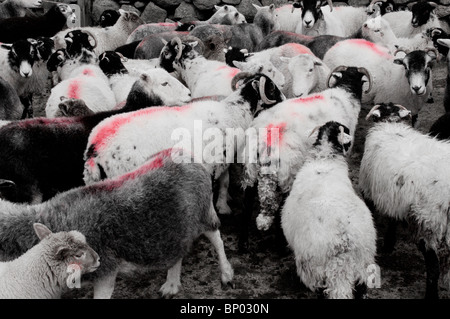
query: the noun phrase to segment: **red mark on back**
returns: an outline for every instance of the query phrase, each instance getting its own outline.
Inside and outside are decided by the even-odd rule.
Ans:
[[[293,51],[298,53],[299,54],[307,54],[314,55],[311,50],[307,47],[303,45],[295,43],[289,43],[282,46],[282,54],[283,54],[289,51]]]
[[[87,68],[83,70],[82,74],[85,75],[89,76],[93,76],[95,75],[92,69]]]
[[[295,103],[309,103],[318,100],[324,100],[324,96],[320,94],[316,94],[316,95],[309,96],[302,98],[293,99],[292,102]]]
[[[67,97],[70,98],[74,98],[79,99],[80,97],[80,81],[75,79],[76,80],[71,80],[68,87]]]
[[[367,48],[371,50],[375,53],[383,57],[388,58],[392,58],[394,57],[387,52],[380,46],[372,42],[362,39],[351,39],[345,41],[339,42],[335,45],[340,45],[345,42],[350,42],[348,43],[354,44],[358,46]]]
[[[48,126],[53,125],[58,126],[63,125],[61,126],[70,125],[79,122],[77,118],[75,117],[60,117],[52,118],[38,117],[40,118],[35,118],[18,121],[16,122],[19,127],[25,128],[37,126],[43,126],[41,125]]]
[[[228,71],[228,73],[227,75],[232,78],[238,73],[242,71],[241,70],[237,68],[226,66],[228,65],[224,65],[216,68],[215,71],[220,71],[225,70],[223,71]]]
[[[266,128],[267,132],[266,145],[268,146],[272,146],[277,144],[280,145],[282,141],[284,132],[286,127],[286,124],[287,123],[283,122],[275,125],[273,124],[269,124]],[[272,140],[273,136],[272,136],[277,129],[278,131],[278,141],[276,140]]]

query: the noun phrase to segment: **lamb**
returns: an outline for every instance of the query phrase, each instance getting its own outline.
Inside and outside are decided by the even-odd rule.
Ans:
[[[328,51],[325,55],[323,61],[331,69],[342,64],[367,68],[373,78],[373,88],[369,94],[364,94],[362,101],[364,103],[371,102],[378,103],[382,101],[391,101],[394,103],[402,103],[412,111],[414,125],[416,125],[419,112],[425,103],[432,88],[432,70],[433,64],[438,55],[437,51],[433,48],[429,48],[425,50],[416,50],[411,52],[404,50],[407,54],[402,58],[391,55],[386,47],[361,39],[352,39],[339,42]],[[400,52],[401,48],[396,52]]]
[[[438,251],[441,254],[444,274],[448,269],[449,242],[448,223],[448,216],[449,206],[448,195],[450,191],[449,182],[450,174],[444,169],[450,155],[450,145],[448,141],[442,141],[417,131],[408,124],[394,122],[378,121],[369,131],[366,137],[363,157],[361,163],[359,177],[359,186],[364,197],[372,201],[377,212],[397,220],[407,221],[414,229],[413,234],[424,257],[426,265],[426,291],[425,298],[438,298],[438,282],[440,274]],[[399,118],[410,117],[410,111],[403,106],[382,103],[373,107],[366,118],[379,118],[386,105],[399,114]],[[448,280],[448,272],[443,278]]]
[[[82,27],[72,28],[57,33],[54,37],[55,45],[55,49],[65,48],[66,44],[64,39],[67,32],[73,30],[77,30],[88,31],[95,39],[97,44],[93,51],[97,56],[106,51],[114,50],[118,47],[125,44],[126,40],[133,30],[143,23],[143,20],[135,13],[119,9],[121,16],[113,26],[105,28],[95,27]]]
[[[267,130],[267,136],[258,146],[258,153],[261,158],[255,163],[245,163],[244,176],[242,180],[242,186],[245,191],[245,205],[244,212],[248,213],[253,211],[253,194],[258,194],[260,205],[259,215],[256,220],[258,230],[267,230],[271,227],[284,194],[288,194],[291,189],[295,175],[304,163],[305,156],[312,143],[307,137],[313,128],[328,121],[338,121],[350,129],[350,136],[354,135],[360,109],[363,83],[366,77],[370,85],[366,91],[370,91],[372,82],[370,73],[365,68],[360,68],[339,66],[331,72],[326,84],[333,87],[319,93],[314,93],[300,98],[290,99],[278,104],[262,113],[253,120],[251,127],[257,130],[262,129]],[[248,227],[243,227],[239,245],[244,250],[248,244]],[[268,153],[279,157],[274,159],[261,156]],[[251,153],[252,144],[246,145]],[[278,132],[278,140],[275,136]],[[245,220],[249,222],[249,217]]]
[[[0,20],[0,42],[7,43],[12,43],[22,39],[44,37],[52,37],[64,28],[68,20],[75,22],[76,17],[69,5],[61,3],[59,4],[54,4],[45,14],[38,16],[34,16],[14,17]]]
[[[305,162],[296,175],[292,188],[286,200],[281,213],[281,223],[284,234],[290,247],[294,253],[297,272],[302,282],[312,291],[322,293],[329,299],[353,299],[353,289],[360,293],[357,297],[363,297],[366,287],[366,281],[369,276],[368,267],[375,264],[376,246],[376,232],[370,210],[356,193],[348,174],[348,165],[345,157],[352,140],[349,129],[337,122],[328,122],[319,128],[315,143],[305,157]]]
[[[25,17],[28,8],[40,8],[42,5],[42,0],[4,0],[0,5],[0,19],[5,19],[13,17]]]
[[[170,297],[176,294],[181,286],[180,276],[182,259],[188,254],[195,241],[203,234],[211,241],[218,255],[222,284],[231,285],[233,278],[233,269],[226,256],[219,229],[220,222],[212,205],[212,194],[211,177],[201,164],[193,163],[187,164],[177,162],[176,151],[166,150],[153,156],[145,163],[128,174],[87,186],[76,188],[60,194],[49,201],[31,207],[25,204],[20,205],[0,200],[0,255],[6,258],[13,258],[32,247],[36,240],[27,229],[31,223],[37,222],[45,224],[55,231],[66,231],[70,229],[76,229],[85,235],[91,247],[97,252],[101,259],[101,265],[96,271],[85,275],[85,280],[92,280],[94,284],[94,298],[109,298],[113,295],[116,276],[124,262],[140,265],[155,270],[168,270],[167,281],[161,286],[160,293],[165,297]]]
[[[382,16],[384,19],[388,21],[394,33],[398,37],[412,37],[416,34],[426,32],[427,29],[434,27],[443,28],[438,18],[434,12],[437,6],[437,4],[433,2],[419,1],[412,6],[410,11],[400,11],[388,13]]]
[[[13,187],[0,189],[0,193],[3,198],[13,202],[28,203],[38,203],[48,200],[58,193],[84,184],[83,179],[83,154],[91,130],[104,119],[112,115],[157,105],[180,105],[190,96],[179,96],[173,94],[173,89],[161,85],[160,73],[154,75],[149,71],[136,80],[128,97],[126,105],[120,109],[97,113],[91,116],[49,119],[45,118],[37,118],[21,121],[14,121],[0,127],[0,143],[2,147],[0,154],[0,177],[11,181],[16,185]],[[183,92],[178,87],[174,91]],[[16,161],[10,161],[13,157]]]
[[[100,265],[98,254],[87,244],[85,236],[76,230],[53,233],[44,225],[40,223],[33,223],[34,230],[40,240],[38,244],[31,248],[15,260],[0,263],[0,299],[53,299],[60,298],[64,291],[68,290],[72,284],[70,281],[72,274],[68,271],[72,266],[77,273],[76,276],[80,276],[95,271]]]
[[[85,161],[84,182],[88,184],[107,177],[116,176],[133,168],[135,164],[139,165],[153,153],[178,144],[191,145],[191,139],[184,141],[175,132],[185,132],[193,137],[196,121],[201,121],[203,131],[209,129],[224,132],[232,128],[242,135],[248,127],[255,113],[260,109],[266,109],[283,100],[284,96],[268,77],[260,74],[252,75],[240,73],[234,77],[230,86],[234,88],[240,80],[245,80],[242,85],[222,100],[202,99],[177,108],[160,107],[138,111],[109,118],[98,125],[91,133],[85,151]],[[238,135],[236,149],[234,143],[227,143],[225,151],[219,144],[220,150],[214,151],[215,155],[204,152],[205,157],[197,153],[197,158],[204,163],[213,178],[221,183],[221,189],[217,203],[219,213],[228,213],[226,186],[228,164],[234,162],[234,155],[239,154],[244,142],[243,136]],[[141,139],[143,135],[152,136],[152,139]],[[203,145],[207,147],[208,141],[203,139]]]
[[[203,56],[198,53],[195,49],[197,42],[187,43],[183,44],[180,38],[176,37],[166,44],[162,50],[160,56],[160,65],[168,72],[176,71],[184,82],[191,92],[193,98],[215,95],[223,95],[227,96],[232,93],[232,88],[230,84],[235,75],[241,71],[237,68],[229,67],[226,63],[218,61],[208,60]],[[210,85],[214,82],[214,86]]]

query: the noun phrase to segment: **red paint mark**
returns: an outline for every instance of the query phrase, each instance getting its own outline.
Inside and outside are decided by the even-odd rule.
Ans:
[[[139,110],[133,112],[122,114],[111,120],[107,122],[107,124],[101,127],[101,128],[92,139],[91,143],[96,151],[102,149],[106,144],[108,139],[115,135],[121,127],[132,121],[133,119],[151,115],[156,113],[165,112],[179,112],[187,110],[190,106],[190,104],[182,106],[174,106],[150,107]]]
[[[68,98],[72,98],[79,99],[80,97],[80,81],[75,79],[76,80],[71,80],[68,87],[68,92],[67,96]]]
[[[386,58],[393,58],[393,56],[388,53],[380,46],[372,42],[362,39],[351,39],[345,41],[339,42],[335,45],[341,45],[346,42],[370,49],[371,50],[375,53]]]
[[[103,189],[104,190],[111,191],[120,187],[127,181],[132,180],[144,175],[149,172],[160,168],[164,166],[165,160],[171,157],[172,152],[172,148],[170,148],[157,153],[153,156],[141,166],[133,171],[124,174],[118,177],[95,184],[89,187],[93,190]],[[89,166],[91,164],[88,162]]]
[[[292,102],[295,103],[308,103],[312,102],[316,100],[324,100],[324,96],[320,94],[316,94],[318,95],[306,96],[308,97],[293,99]]]
[[[162,23],[158,23],[159,26],[170,27],[175,27],[178,25],[175,23],[166,23],[160,22]]]
[[[223,65],[225,66],[220,66],[215,69],[215,71],[219,72],[220,71],[225,70],[223,71],[228,71],[228,73],[227,75],[231,78],[233,78],[237,73],[241,72],[241,70],[237,68],[226,66],[228,65]]]
[[[80,121],[75,117],[62,117],[50,118],[40,117],[38,118],[37,118],[22,120],[16,122],[18,126],[22,128],[26,128],[40,126],[60,126],[71,125]]]
[[[91,76],[95,76],[95,75],[92,69],[87,68],[83,70],[82,74],[84,75]]]
[[[295,43],[289,43],[282,46],[282,54],[288,51],[292,51],[296,52],[300,54],[307,54],[314,55],[311,50],[307,47],[303,45]]]
[[[267,132],[266,143],[267,146],[272,146],[277,143],[275,142],[277,141],[272,141],[272,134],[275,134],[272,132],[278,130],[278,143],[281,144],[283,136],[283,134],[286,128],[286,123],[284,122],[274,125],[275,124],[269,124],[266,128]]]
[[[114,110],[122,109],[126,104],[126,100],[122,101],[116,104],[113,109]]]

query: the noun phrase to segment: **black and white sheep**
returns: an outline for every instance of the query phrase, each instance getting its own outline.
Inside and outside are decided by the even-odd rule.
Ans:
[[[76,17],[70,6],[62,3],[60,4],[54,4],[45,14],[37,16],[32,16],[16,17],[5,19],[0,19],[0,41],[4,43],[12,43],[18,40],[30,38],[47,37],[52,37],[59,32],[64,29],[68,20],[74,21]]]
[[[297,173],[291,190],[286,200],[281,213],[281,223],[284,234],[290,247],[293,251],[298,275],[303,283],[312,291],[321,292],[329,299],[352,299],[354,290],[364,293],[367,279],[369,266],[375,264],[376,246],[376,232],[371,212],[355,191],[348,175],[349,166],[345,158],[353,139],[348,128],[336,122],[328,122],[319,128],[317,136],[313,134],[315,141],[305,158],[305,162]]]
[[[87,244],[85,236],[80,232],[75,230],[52,233],[45,225],[38,223],[33,223],[34,230],[40,242],[25,252],[19,257],[11,261],[4,262],[0,262],[0,299],[52,299],[61,298],[62,294],[77,283],[76,281],[81,280],[81,276],[94,271],[100,266],[99,257],[97,253]]]
[[[129,173],[116,178],[64,192],[47,202],[32,206],[15,204],[0,200],[0,255],[4,258],[13,258],[33,246],[36,241],[31,231],[25,231],[34,222],[43,223],[55,231],[77,230],[84,234],[91,247],[97,252],[101,259],[101,265],[96,271],[87,275],[85,279],[94,281],[94,298],[110,298],[113,294],[116,276],[124,262],[140,265],[155,270],[169,270],[166,282],[161,286],[160,293],[166,297],[171,297],[179,291],[182,259],[189,253],[194,242],[203,234],[212,242],[218,256],[222,284],[231,284],[233,277],[233,269],[226,256],[219,230],[220,222],[212,204],[212,193],[211,176],[201,164],[179,162],[175,151],[169,149],[154,155],[146,162]]]
[[[426,298],[438,298],[438,282],[440,274],[440,260],[442,264],[442,270],[445,274],[444,279],[448,280],[449,233],[448,214],[450,207],[448,198],[450,193],[450,175],[444,168],[450,155],[450,142],[442,141],[416,130],[406,123],[380,120],[370,128],[366,137],[363,157],[361,163],[358,182],[364,197],[372,201],[377,212],[397,220],[407,221],[415,229],[412,233],[425,260],[426,268]],[[393,112],[397,112],[399,118],[410,117],[410,111],[400,105],[394,105],[390,104],[375,105],[368,114],[366,118],[377,118],[381,116],[380,109],[390,107]]]
[[[97,113],[91,116],[50,119],[46,118],[37,118],[21,121],[10,122],[0,128],[0,143],[2,147],[0,154],[0,178],[10,180],[15,183],[14,187],[0,189],[1,197],[13,202],[36,203],[47,200],[57,193],[83,184],[83,153],[86,147],[88,137],[91,131],[99,122],[112,115],[151,106],[163,105],[180,98],[177,104],[185,101],[186,97],[170,96],[170,101],[164,100],[168,94],[159,97],[160,79],[149,73],[143,75],[134,85],[128,97],[126,105],[120,109]],[[16,161],[10,161],[13,157]]]
[[[120,12],[117,10],[108,9],[104,11],[101,13],[98,23],[100,26],[104,28],[107,27],[114,25],[119,18],[120,16]]]

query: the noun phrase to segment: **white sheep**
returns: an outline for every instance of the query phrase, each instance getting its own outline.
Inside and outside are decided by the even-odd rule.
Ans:
[[[275,9],[276,15],[276,19],[278,23],[275,28],[275,30],[278,30],[291,32],[295,32],[298,24],[301,23],[302,10],[293,10],[293,4],[287,4]]]
[[[106,51],[114,50],[120,46],[124,45],[128,37],[139,25],[143,24],[143,20],[135,13],[130,11],[126,11],[119,9],[121,15],[120,17],[113,26],[104,28],[96,27],[77,27],[58,32],[53,38],[55,42],[55,49],[66,48],[66,43],[64,39],[66,34],[72,30],[78,30],[87,31],[94,37],[96,44],[94,51],[97,56]]]
[[[385,101],[402,104],[412,111],[414,122],[415,123],[419,113],[432,89],[432,70],[433,64],[438,55],[436,49],[432,48],[424,50],[416,50],[408,53],[402,58],[390,54],[389,50],[385,47],[363,39],[350,39],[339,42],[330,49],[324,56],[323,61],[328,67],[333,68],[340,65],[363,67],[369,71],[373,80],[373,89],[368,93],[363,95],[362,102],[365,103],[371,102],[378,103]]]
[[[81,275],[95,271],[100,265],[98,254],[86,243],[86,239],[84,235],[76,230],[53,233],[44,225],[39,223],[34,223],[33,226],[35,232],[40,240],[40,242],[19,257],[11,261],[4,262],[0,262],[0,299],[52,299],[61,298],[62,293],[74,287],[81,279]]]
[[[303,165],[296,175],[292,188],[286,200],[281,213],[281,225],[287,241],[294,254],[298,274],[302,282],[312,291],[321,292],[329,299],[348,299],[353,298],[353,289],[358,288],[364,289],[369,275],[368,269],[370,265],[375,265],[376,241],[376,233],[371,213],[365,204],[355,192],[348,174],[349,167],[345,157],[347,151],[353,140],[348,129],[339,123],[335,122],[328,122],[318,129],[318,134],[312,147],[307,154]]]
[[[245,165],[244,177],[242,184],[244,188],[257,186],[260,205],[260,211],[256,221],[258,229],[267,230],[272,224],[280,203],[280,195],[289,193],[296,174],[303,164],[306,154],[313,142],[307,137],[314,127],[328,121],[338,121],[350,129],[350,135],[354,135],[359,113],[361,108],[361,100],[363,80],[366,76],[371,84],[371,75],[364,69],[339,67],[332,71],[327,82],[335,81],[334,86],[324,91],[299,98],[286,100],[263,112],[254,119],[251,128],[267,130],[267,138],[257,146],[259,155],[267,153],[267,149],[274,149],[273,154],[279,154],[277,159],[261,157],[256,164],[250,163]],[[272,137],[273,133],[278,131],[278,139]],[[250,155],[252,145],[248,144]]]
[[[446,168],[450,154],[450,143],[422,133],[412,128],[410,124],[402,122],[383,120],[387,113],[397,112],[396,119],[402,119],[410,116],[410,111],[402,105],[383,104],[375,105],[367,115],[366,119],[373,117],[377,122],[370,128],[366,137],[363,157],[361,163],[358,182],[364,197],[372,201],[377,212],[397,220],[408,221],[414,230],[412,234],[418,242],[418,246],[424,256],[427,271],[426,298],[438,298],[439,263],[438,250],[443,260],[444,279],[448,280],[448,262],[450,237],[448,215],[450,204],[448,199],[450,192],[450,172]]]
[[[258,73],[264,74],[271,78],[280,89],[283,89],[285,82],[285,77],[281,71],[277,68],[269,61],[259,61],[253,58],[253,60],[245,62],[234,61],[233,64],[242,71],[255,74]]]

